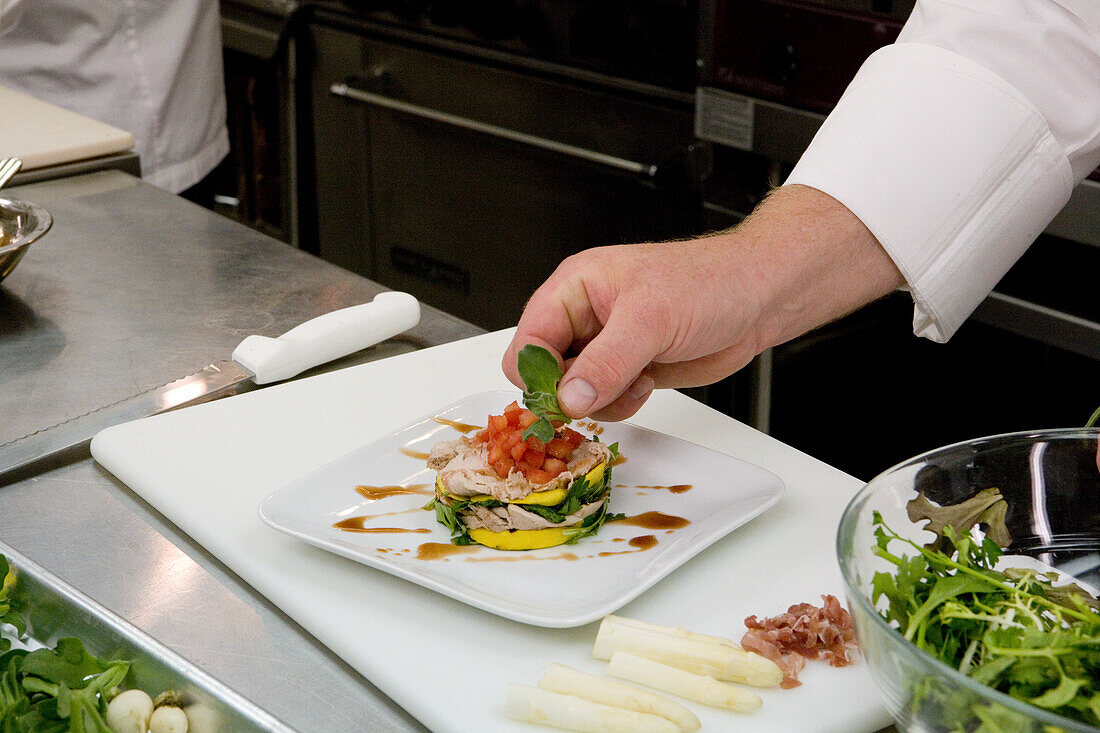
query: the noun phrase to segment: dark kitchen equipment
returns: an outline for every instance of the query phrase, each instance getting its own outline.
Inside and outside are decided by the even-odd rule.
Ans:
[[[304,3],[293,0],[220,0],[230,153],[216,171],[216,210],[297,247],[301,239],[300,227],[310,227],[299,219],[299,79],[297,26]]]
[[[564,257],[587,247],[684,236],[702,229],[702,212],[697,193],[698,168],[692,131],[694,42],[695,12],[689,4],[668,1],[639,3],[519,3],[498,14],[474,13],[475,4],[319,3],[309,26],[314,148],[316,251],[327,259],[489,329],[514,325],[527,298]]]
[[[797,447],[859,476],[868,477],[910,455],[951,440],[1041,426],[1081,425],[1100,398],[1096,376],[1100,355],[1100,299],[1096,298],[1095,273],[1100,272],[1100,183],[1096,174],[1077,188],[1069,204],[948,344],[939,345],[911,336],[912,307],[907,296],[900,293],[826,327],[762,354],[714,405]],[[711,227],[732,226],[750,211],[767,187],[781,184],[864,59],[895,38],[915,4],[910,0],[709,0],[701,5],[700,82],[697,92],[696,131],[699,141],[713,145],[713,167],[702,195]],[[851,435],[865,436],[854,451]]]

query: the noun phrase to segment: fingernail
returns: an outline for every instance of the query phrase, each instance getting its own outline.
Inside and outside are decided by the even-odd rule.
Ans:
[[[647,375],[642,375],[635,380],[628,389],[628,396],[635,400],[640,400],[646,397],[654,389],[655,383],[653,379]]]
[[[558,387],[558,403],[568,412],[585,415],[594,403],[597,397],[595,390],[585,379],[575,378]]]

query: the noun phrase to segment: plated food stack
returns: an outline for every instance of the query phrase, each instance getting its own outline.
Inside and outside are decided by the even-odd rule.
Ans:
[[[548,441],[528,432],[541,418],[514,401],[499,415],[488,415],[487,426],[471,438],[466,436],[434,445],[429,455],[428,466],[437,472],[435,507],[438,520],[451,530],[453,543],[461,544],[477,543],[501,550],[527,550],[556,546],[593,533],[609,518],[607,506],[611,465],[616,449],[589,438],[557,421],[552,421],[552,436]]]

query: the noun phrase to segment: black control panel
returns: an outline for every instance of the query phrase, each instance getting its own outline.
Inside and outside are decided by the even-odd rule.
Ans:
[[[818,112],[829,112],[866,58],[877,49],[895,40],[914,6],[914,0],[709,0],[703,22],[701,84]]]

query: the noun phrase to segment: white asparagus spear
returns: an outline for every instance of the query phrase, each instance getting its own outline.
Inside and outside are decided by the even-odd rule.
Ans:
[[[576,696],[594,702],[662,717],[676,724],[680,730],[689,733],[698,730],[701,724],[697,716],[681,704],[661,695],[621,682],[585,673],[564,665],[551,663],[538,683],[538,687],[563,694]]]
[[[662,626],[611,615],[604,618],[600,626],[592,653],[595,658],[609,660],[615,651],[623,651],[697,674],[709,675],[718,680],[731,681],[761,687],[777,686],[783,678],[782,670],[772,661],[755,653],[745,651],[728,639],[700,634],[673,627]]]
[[[513,683],[508,686],[506,713],[510,718],[585,733],[680,733],[680,728],[674,723],[661,717],[593,702],[571,695],[565,695],[537,687],[526,686]]]
[[[721,682],[708,675],[699,675],[631,654],[617,651],[613,654],[608,666],[608,675],[650,686],[707,705],[742,712],[751,712],[761,707],[762,699],[750,691],[731,684]]]
[[[684,628],[660,625],[626,617],[614,615],[607,615],[604,620],[610,619],[613,624],[661,633],[697,641],[739,647],[735,642],[727,638],[691,631]]]

